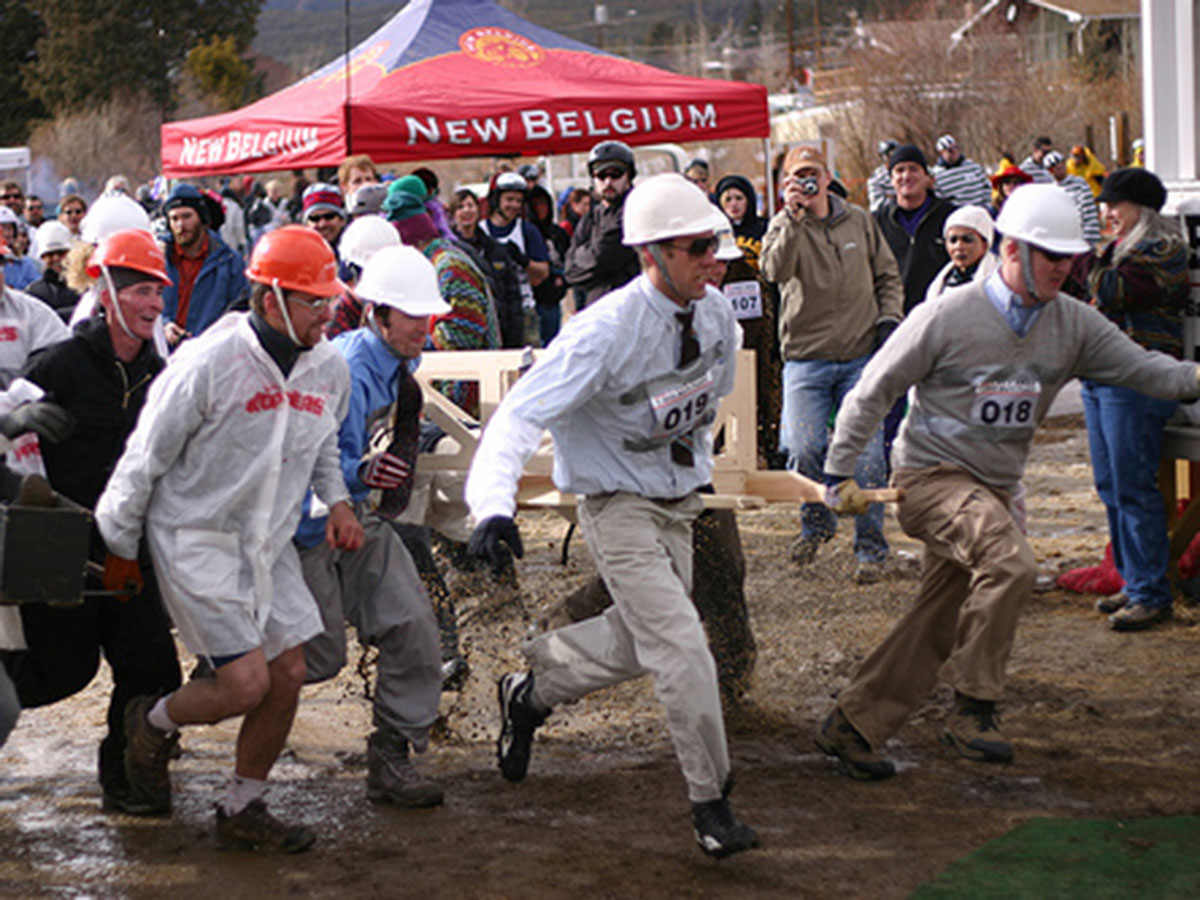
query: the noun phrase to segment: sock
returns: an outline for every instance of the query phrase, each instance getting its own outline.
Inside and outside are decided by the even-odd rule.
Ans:
[[[167,709],[167,703],[170,694],[159,698],[147,714],[147,722],[159,730],[171,733],[179,730],[179,725],[170,718]]]
[[[248,778],[235,774],[224,799],[220,803],[221,808],[227,815],[232,816],[239,813],[255,800],[261,798],[267,790],[268,782],[264,780],[257,780]]]

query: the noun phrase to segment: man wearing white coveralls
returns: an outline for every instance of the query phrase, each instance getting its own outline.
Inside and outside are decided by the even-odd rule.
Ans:
[[[505,778],[518,782],[526,774],[534,731],[554,706],[602,687],[646,674],[652,675],[687,786],[696,838],[703,851],[719,858],[757,845],[757,835],[735,818],[729,806],[730,766],[715,667],[698,615],[690,601],[692,522],[704,506],[697,491],[709,484],[712,468],[711,424],[720,398],[732,391],[741,333],[727,301],[706,283],[723,218],[699,189],[674,173],[645,180],[630,192],[624,211],[624,242],[637,250],[643,275],[600,299],[573,319],[507,396],[486,427],[467,479],[466,498],[477,524],[470,550],[498,566],[523,547],[513,518],[518,478],[546,428],[552,432],[555,450],[554,481],[561,491],[581,495],[577,513],[593,557],[615,603],[601,615],[539,636],[524,647],[532,671],[505,675],[498,684],[503,725],[499,743],[499,765]]]
[[[316,838],[308,828],[281,823],[265,809],[266,777],[286,742],[305,672],[302,643],[322,631],[321,616],[305,583],[292,539],[309,484],[331,510],[326,540],[342,549],[356,549],[363,532],[351,509],[339,459],[336,433],[348,406],[349,374],[345,360],[322,336],[341,288],[333,253],[317,233],[296,225],[270,232],[257,244],[246,275],[254,283],[249,313],[226,315],[199,337],[185,343],[153,385],[137,426],[97,507],[96,520],[112,554],[133,559],[144,526],[165,604],[187,648],[209,661],[216,677],[195,679],[166,697],[134,699],[126,711],[126,773],[132,787],[170,803],[168,760],[179,727],[245,715],[238,737],[234,780],[217,811],[217,839],[222,846],[291,852],[307,849]]]

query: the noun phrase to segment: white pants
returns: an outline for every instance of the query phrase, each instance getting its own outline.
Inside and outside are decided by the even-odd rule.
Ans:
[[[528,642],[524,649],[536,677],[535,697],[548,706],[578,698],[591,691],[649,673],[653,678],[655,691],[666,712],[668,727],[692,803],[719,799],[730,768],[715,667],[697,611],[689,598],[691,583],[692,523],[704,506],[697,494],[674,502],[654,501],[626,492],[580,500],[578,513],[589,548],[614,602],[602,615],[544,634]]]

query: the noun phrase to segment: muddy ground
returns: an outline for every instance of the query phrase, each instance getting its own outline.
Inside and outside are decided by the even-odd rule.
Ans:
[[[523,594],[471,597],[459,611],[473,674],[463,693],[443,695],[444,726],[422,765],[444,785],[448,802],[438,810],[415,812],[373,807],[364,799],[364,741],[370,718],[361,680],[351,671],[336,682],[308,689],[270,797],[272,808],[317,827],[319,845],[298,857],[263,857],[216,851],[211,834],[214,799],[230,771],[234,725],[188,730],[173,770],[178,803],[171,818],[146,820],[100,812],[93,756],[102,731],[107,678],[57,707],[26,712],[0,757],[0,890],[2,895],[233,897],[278,895],[472,897],[846,896],[901,897],[977,846],[1034,816],[1129,818],[1200,813],[1200,610],[1180,603],[1174,621],[1145,634],[1117,634],[1107,629],[1088,598],[1053,590],[1033,596],[1019,628],[1002,722],[1018,748],[1016,762],[1004,767],[958,760],[938,739],[950,694],[943,686],[886,748],[902,771],[889,782],[862,784],[843,777],[812,746],[811,733],[855,668],[912,598],[917,546],[890,523],[894,552],[889,581],[868,588],[851,585],[850,529],[846,525],[809,570],[799,572],[787,561],[795,511],[781,507],[739,516],[749,569],[747,597],[760,648],[749,710],[729,721],[738,780],[734,806],[762,835],[762,849],[714,864],[693,847],[684,790],[659,709],[645,680],[620,686],[558,711],[539,734],[530,774],[520,786],[501,780],[494,763],[495,676],[519,665],[518,639],[566,591],[592,570],[581,539],[573,540],[566,570],[558,563],[565,523],[549,515],[522,516],[529,552],[520,567]],[[1045,573],[1098,559],[1106,541],[1102,509],[1091,488],[1081,419],[1055,419],[1039,438],[1029,472],[1030,532]]]

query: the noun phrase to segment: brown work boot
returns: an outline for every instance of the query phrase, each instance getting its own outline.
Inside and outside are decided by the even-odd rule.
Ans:
[[[124,757],[124,768],[129,787],[129,800],[144,810],[143,815],[166,813],[171,809],[171,788],[168,763],[179,739],[178,732],[169,733],[151,725],[146,716],[156,701],[156,697],[145,695],[131,699],[124,709],[124,727],[126,742]]]
[[[815,743],[825,754],[838,758],[843,773],[858,780],[880,780],[890,777],[896,773],[892,762],[874,753],[866,740],[847,719],[839,707],[835,707],[815,735]]]
[[[1108,625],[1115,631],[1137,631],[1147,629],[1158,623],[1168,620],[1172,617],[1172,609],[1170,605],[1153,607],[1135,603],[1129,603],[1108,617]]]
[[[298,853],[309,849],[317,839],[315,833],[307,827],[286,825],[269,813],[263,800],[258,797],[238,813],[229,815],[218,805],[216,832],[217,843],[220,848],[267,852]]]
[[[956,692],[955,707],[946,722],[942,739],[964,757],[974,761],[1011,763],[1014,754],[1012,744],[1000,731],[993,701],[978,700]]]
[[[417,770],[409,757],[409,743],[390,729],[378,728],[369,737],[367,755],[368,766],[367,787],[368,798],[373,802],[388,803],[406,808],[427,808],[443,804],[443,793],[440,787]]]

